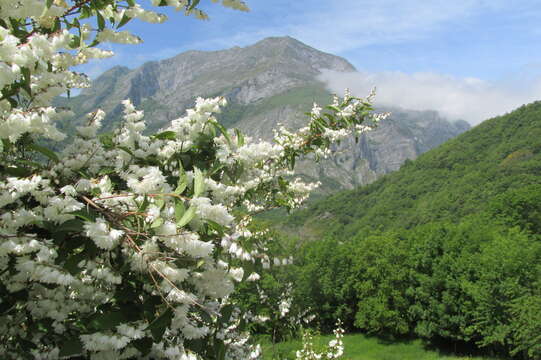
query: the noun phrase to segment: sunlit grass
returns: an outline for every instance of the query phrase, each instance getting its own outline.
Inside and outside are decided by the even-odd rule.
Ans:
[[[414,340],[389,342],[373,337],[368,337],[361,334],[352,334],[344,336],[345,351],[344,360],[448,360],[495,360],[495,358],[470,356],[462,356],[443,354],[436,350],[430,350],[425,347],[421,340]],[[285,360],[294,359],[295,352],[301,348],[302,344],[300,340],[293,340],[272,345],[269,341],[262,341],[263,355],[263,360]],[[317,346],[321,346],[325,344],[334,337],[331,336],[316,336],[313,343]]]

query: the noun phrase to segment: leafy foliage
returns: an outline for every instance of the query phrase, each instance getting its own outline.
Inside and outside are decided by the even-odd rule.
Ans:
[[[302,229],[303,233],[324,234],[319,241],[304,241],[292,271],[298,291],[296,300],[315,308],[324,329],[331,327],[330,319],[340,314],[349,328],[359,328],[371,333],[397,337],[415,335],[434,342],[444,341],[463,346],[477,346],[502,354],[520,354],[526,358],[537,359],[539,355],[539,317],[533,312],[539,307],[541,270],[540,214],[541,208],[541,103],[537,102],[520,108],[512,113],[489,120],[460,136],[406,164],[399,171],[363,188],[339,193],[296,212],[286,222],[286,229]]]
[[[527,186],[540,184],[541,180],[538,175],[541,168],[541,101],[522,107],[509,114],[487,120],[471,130],[422,155],[414,161],[408,162],[397,172],[390,174],[370,185],[353,190],[340,192],[314,204],[305,210],[298,211],[286,220],[286,226],[298,227],[305,224],[315,232],[320,224],[322,233],[332,233],[344,238],[350,238],[374,229],[407,229],[417,225],[439,220],[456,222],[465,216],[488,209],[492,200],[510,191],[517,191]],[[505,159],[518,150],[527,151],[529,155],[518,157],[510,162]]]

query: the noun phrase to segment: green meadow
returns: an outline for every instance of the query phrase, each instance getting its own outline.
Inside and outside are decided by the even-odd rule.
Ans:
[[[350,334],[344,336],[344,360],[467,360],[495,360],[498,358],[468,355],[454,355],[435,349],[428,347],[420,340],[402,340],[388,341],[375,337],[371,337],[360,334]],[[262,340],[263,360],[285,360],[294,359],[296,351],[302,348],[302,340],[295,340],[278,343],[273,345],[268,341]],[[316,347],[325,345],[334,337],[330,335],[328,336],[314,336],[314,344]]]

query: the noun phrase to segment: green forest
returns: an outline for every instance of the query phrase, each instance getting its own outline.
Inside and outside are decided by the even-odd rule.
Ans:
[[[268,294],[284,293],[284,284],[291,283],[293,302],[299,312],[309,308],[317,317],[318,327],[326,333],[332,329],[337,318],[342,319],[348,331],[359,331],[392,339],[421,338],[432,344],[447,346],[457,351],[479,351],[494,356],[541,360],[541,103],[536,102],[505,115],[488,120],[460,136],[406,164],[399,170],[370,185],[315,201],[306,208],[293,213],[283,226],[282,213],[267,217],[266,221],[274,223],[283,251],[296,254],[294,265],[275,269],[264,277],[262,287]],[[255,290],[248,288],[238,294],[247,307],[265,307],[249,295]],[[287,334],[286,325],[270,324],[263,331],[274,333],[276,341]]]

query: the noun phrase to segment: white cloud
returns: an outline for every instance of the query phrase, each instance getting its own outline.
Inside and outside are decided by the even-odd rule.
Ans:
[[[515,78],[508,77],[505,81],[495,82],[484,81],[476,78],[462,78],[441,74],[423,72],[411,74],[395,72],[365,73],[361,72],[345,73],[326,71],[319,77],[322,81],[326,82],[330,90],[338,94],[342,93],[345,88],[349,88],[355,96],[365,97],[374,88],[376,88],[375,105],[395,106],[413,110],[436,110],[450,119],[463,119],[474,125],[493,116],[501,115],[529,102],[541,99],[541,78],[538,77],[528,82],[521,82],[520,88],[516,86]]]
[[[476,6],[477,1],[469,0],[454,2],[439,0],[427,2],[415,0],[386,0],[377,2],[371,1],[351,1],[329,2],[331,6],[323,11],[319,11],[303,17],[304,21],[290,28],[293,36],[331,52],[342,52],[373,44],[396,43],[426,37],[440,29],[442,25],[454,20],[465,18]]]
[[[300,10],[292,6],[290,2],[271,2],[264,7],[258,8],[258,4],[254,4],[254,15],[263,16],[268,15],[268,26],[260,23],[249,32],[245,27],[239,32],[220,39],[210,39],[210,41],[229,46],[250,44],[266,36],[289,35],[321,50],[334,53],[341,53],[372,45],[394,44],[419,39],[432,37],[437,33],[463,24],[473,17],[481,15],[489,16],[493,12],[508,12],[529,9],[533,6],[526,0],[518,0],[513,4],[500,0],[463,0],[459,1],[437,0],[426,1],[412,0],[343,0],[337,1],[316,0],[303,3],[304,9]],[[533,12],[539,15],[539,9]]]

